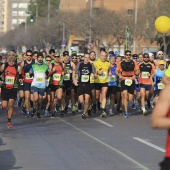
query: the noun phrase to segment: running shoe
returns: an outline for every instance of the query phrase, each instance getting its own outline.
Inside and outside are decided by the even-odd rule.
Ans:
[[[135,103],[132,104],[132,109],[136,109]]]
[[[100,117],[107,117],[107,115],[104,109],[102,109]]]
[[[84,114],[82,114],[82,119],[85,120],[86,119],[86,115]]]
[[[121,110],[119,110],[119,114],[123,114],[123,111]]]
[[[37,119],[41,119],[40,113],[37,113]]]
[[[60,114],[61,116],[65,116],[65,110],[62,110]]]
[[[46,117],[47,116],[49,115],[49,111],[46,109],[44,113]]]
[[[78,112],[81,112],[82,108],[82,104],[78,104]]]
[[[26,112],[25,117],[30,117],[30,113],[28,112]]]
[[[112,110],[113,109],[109,109],[109,114],[110,116],[114,116],[114,114]]]
[[[74,105],[72,109],[72,114],[75,114],[76,112],[76,107]]]
[[[8,122],[7,124],[7,128],[12,128],[12,126],[11,122]]]
[[[55,117],[55,112],[52,112],[51,118],[55,118],[56,116]]]
[[[146,109],[142,109],[142,112],[144,116],[147,116],[147,110]]]
[[[129,115],[127,111],[124,112],[124,117],[127,118],[129,118]]]

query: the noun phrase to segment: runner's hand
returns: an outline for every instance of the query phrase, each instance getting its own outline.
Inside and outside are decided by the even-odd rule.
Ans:
[[[100,75],[104,74],[103,73],[102,69],[101,71],[100,69],[97,73]]]
[[[79,81],[75,80],[73,82],[75,86],[78,86],[78,82]]]

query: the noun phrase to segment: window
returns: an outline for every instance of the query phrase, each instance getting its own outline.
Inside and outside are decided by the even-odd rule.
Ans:
[[[17,24],[17,19],[12,19],[12,24]]]
[[[128,9],[128,13],[129,15],[133,15],[133,9]]]
[[[17,3],[13,3],[12,6],[12,8],[17,8],[18,4]]]
[[[28,5],[27,3],[19,3],[19,8],[23,8],[27,9]]]
[[[17,11],[12,11],[12,16],[17,16]]]
[[[18,16],[26,16],[26,12],[24,11],[19,11],[18,14]]]

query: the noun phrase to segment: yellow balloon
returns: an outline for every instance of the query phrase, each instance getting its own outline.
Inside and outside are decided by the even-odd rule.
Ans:
[[[170,18],[166,16],[161,16],[157,18],[155,22],[155,26],[156,30],[160,33],[165,34],[169,32],[170,32]]]

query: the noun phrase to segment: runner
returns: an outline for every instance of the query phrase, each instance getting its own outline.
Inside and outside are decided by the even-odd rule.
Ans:
[[[0,79],[0,85],[2,85],[2,108],[3,110],[7,108],[7,116],[8,120],[7,125],[8,128],[12,128],[11,119],[14,112],[14,103],[17,97],[17,89],[15,88],[15,84],[17,84],[17,75],[19,71],[20,67],[17,65],[16,60],[16,54],[14,51],[10,51],[8,55],[8,60],[6,64],[1,65],[0,70],[0,77],[2,74],[2,77]],[[22,81],[22,76],[21,74],[19,75],[20,81],[21,83]]]
[[[103,49],[101,49],[100,56],[100,58],[94,62],[94,66],[96,70],[97,74],[97,77],[94,82],[95,82],[94,87],[95,85],[96,95],[96,101],[98,102],[98,106],[100,103],[99,104],[100,92],[101,94],[101,115],[99,116],[104,117],[106,117],[107,116],[105,106],[106,108],[106,99],[107,101],[106,97],[108,88],[108,76],[110,69],[110,63],[106,61],[107,57],[107,52],[103,51]],[[99,106],[97,107],[99,108]]]
[[[154,88],[154,98],[153,102],[154,100],[154,106],[157,102],[159,97],[160,91],[164,88],[164,84],[162,82],[162,78],[166,70],[165,68],[166,62],[165,64],[164,60],[160,60],[158,64],[159,64],[158,68],[156,70],[154,77],[154,83],[155,81]]]
[[[68,51],[64,51],[63,54],[64,62],[66,69],[66,74],[64,75],[64,79],[63,83],[64,87],[64,99],[66,100],[65,111],[65,115],[67,112],[70,98],[71,96],[72,111],[75,112],[76,110],[75,104],[74,91],[72,77],[72,73],[75,68],[75,64],[71,61],[70,60],[69,53]]]
[[[139,53],[138,56],[138,64],[142,63],[143,61],[143,54]]]
[[[78,86],[77,92],[79,103],[84,103],[84,110],[82,115],[82,119],[86,119],[87,115],[87,112],[90,102],[91,91],[90,78],[91,73],[93,73],[95,76],[96,72],[94,67],[89,61],[90,57],[89,53],[85,53],[84,56],[84,60],[83,62],[79,62],[74,71],[73,72],[73,78],[75,86]],[[79,77],[78,78],[78,82],[75,78],[75,73],[78,72]]]
[[[114,115],[113,111],[113,107],[115,103],[116,94],[117,88],[117,83],[118,81],[117,76],[115,72],[116,72],[117,65],[116,64],[116,58],[115,54],[111,54],[109,57],[110,61],[110,69],[111,75],[108,76],[108,95],[110,98],[110,102],[109,115],[112,116]]]
[[[43,96],[45,96],[46,90],[46,77],[47,77],[49,73],[48,70],[48,66],[45,64],[43,64],[43,54],[40,52],[39,51],[37,58],[37,62],[31,66],[30,71],[30,76],[33,77],[33,80],[31,84],[31,91],[33,95],[34,99],[34,106],[35,112],[33,113],[32,113],[31,117],[32,117],[36,116],[34,114],[36,113],[37,115],[37,119],[39,119],[41,118],[40,114],[42,101],[43,101]]]
[[[50,49],[49,52],[49,56],[50,56],[52,60],[51,63],[54,63],[54,59],[55,51],[54,49]]]
[[[50,72],[51,80],[50,89],[51,93],[50,91],[51,101],[51,109],[52,113],[51,118],[55,118],[56,114],[55,116],[54,102],[53,102],[56,94],[56,96],[58,104],[62,105],[61,106],[61,115],[65,116],[65,109],[64,111],[65,107],[64,102],[61,102],[61,101],[63,94],[63,76],[66,72],[65,68],[65,64],[63,63],[58,62],[60,61],[60,56],[59,54],[55,54],[54,57],[54,63],[52,63],[52,68]]]
[[[151,115],[151,125],[153,128],[160,129],[166,129],[168,130],[166,146],[165,158],[164,159],[160,164],[161,170],[169,170],[170,168],[170,86],[169,84],[165,86],[165,87],[160,94],[159,99]]]
[[[153,80],[155,68],[149,61],[149,55],[148,53],[144,53],[143,55],[144,61],[143,63],[139,64],[139,69],[140,73],[139,78],[140,94],[141,98],[141,108],[144,116],[148,115],[147,114],[147,112],[145,106],[145,100],[148,100],[149,94],[150,91],[153,84]]]
[[[128,108],[128,101],[132,101],[133,99],[134,92],[135,88],[135,78],[136,78],[135,74],[138,74],[139,67],[138,67],[137,63],[132,60],[130,60],[131,55],[131,51],[127,50],[125,52],[125,57],[124,61],[123,61],[117,66],[116,73],[121,81],[121,85],[122,99],[122,103],[124,107],[124,117],[127,118],[129,117]]]
[[[23,108],[23,112],[25,113],[25,117],[30,117],[30,98],[32,102],[33,100],[33,95],[30,94],[31,88],[31,84],[33,80],[32,76],[31,78],[30,75],[30,69],[33,64],[35,64],[35,60],[33,59],[32,58],[32,52],[31,50],[27,50],[26,54],[27,56],[26,60],[21,63],[21,67],[20,74],[24,73],[23,74],[23,81],[24,89],[25,103],[25,107],[27,108]],[[35,113],[35,109],[33,109],[33,112],[32,117]]]

